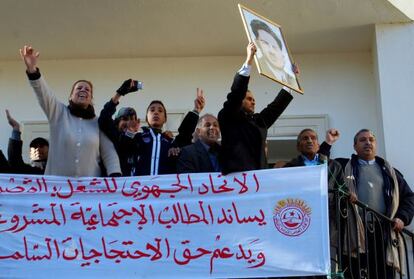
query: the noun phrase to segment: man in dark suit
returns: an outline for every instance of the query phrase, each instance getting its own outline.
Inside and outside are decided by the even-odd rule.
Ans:
[[[212,172],[217,172],[221,170],[218,161],[218,152],[220,147],[217,141],[220,137],[220,130],[217,118],[210,114],[206,114],[200,118],[195,131],[195,135],[197,139],[193,144],[183,147],[177,165],[177,173],[189,173]]]
[[[339,138],[339,131],[335,129],[329,129],[326,134],[325,142],[320,145],[316,131],[308,128],[301,131],[297,137],[297,149],[300,154],[285,165],[285,167],[294,167],[319,165],[327,163],[328,169],[328,190],[337,190],[339,186],[343,185],[344,181],[343,172],[340,164],[334,160],[327,159],[328,157],[331,145]],[[333,272],[337,272],[337,265],[336,267],[338,248],[338,235],[339,235],[336,217],[337,213],[337,207],[334,192],[330,191],[328,195],[329,220],[331,259],[331,267]],[[296,278],[297,279],[307,278],[311,279],[322,278],[326,278],[326,276],[314,276],[310,277],[291,277],[292,279]]]
[[[254,43],[250,43],[247,47],[247,56],[245,62],[234,78],[231,90],[218,115],[222,136],[222,147],[220,159],[223,174],[227,174],[233,172],[247,171],[268,168],[265,150],[265,144],[268,130],[275,122],[287,107],[293,98],[291,94],[283,88],[274,100],[270,103],[259,113],[255,113],[255,99],[253,93],[248,88],[250,73],[256,50]]]

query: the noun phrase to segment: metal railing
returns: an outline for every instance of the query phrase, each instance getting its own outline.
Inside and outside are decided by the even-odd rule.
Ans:
[[[331,190],[329,194],[334,195],[335,209],[335,221],[337,233],[337,237],[334,241],[334,249],[331,248],[331,252],[335,251],[331,256],[333,265],[331,278],[374,279],[409,278],[414,278],[414,273],[413,269],[414,261],[414,233],[406,229],[399,232],[393,231],[393,220],[366,205],[359,201],[352,203],[349,200],[349,195],[338,190]]]

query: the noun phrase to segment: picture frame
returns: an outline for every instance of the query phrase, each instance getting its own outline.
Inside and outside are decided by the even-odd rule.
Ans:
[[[240,4],[238,4],[239,9],[249,42],[254,42],[257,49],[255,56],[255,61],[259,74],[279,83],[303,95],[304,91],[299,82],[297,74],[293,70],[293,60],[282,32],[280,25],[264,17],[252,10]]]

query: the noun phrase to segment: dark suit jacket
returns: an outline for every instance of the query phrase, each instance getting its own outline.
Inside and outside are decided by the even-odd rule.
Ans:
[[[199,139],[193,144],[189,145],[182,148],[177,164],[177,173],[192,173],[211,172],[215,171],[212,164],[208,153],[206,149],[203,145]]]
[[[0,151],[0,173],[9,173],[11,172],[11,168],[10,167],[8,161],[1,150]]]
[[[218,119],[222,136],[220,160],[223,174],[227,174],[233,172],[263,169],[268,167],[265,151],[265,143],[267,135],[267,131],[281,115],[293,98],[286,90],[282,89],[274,100],[265,108],[261,112],[249,115],[242,111],[242,103],[248,89],[249,77],[236,74],[231,88],[231,92],[227,95],[227,99],[218,115]]]

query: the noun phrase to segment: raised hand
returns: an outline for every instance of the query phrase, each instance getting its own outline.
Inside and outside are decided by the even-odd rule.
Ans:
[[[29,73],[35,73],[37,69],[37,61],[40,54],[40,53],[36,51],[29,45],[30,46],[25,45],[21,50],[20,48],[20,55],[26,66]]]
[[[30,148],[30,157],[31,161],[37,161],[41,159],[40,154],[38,148]]]
[[[253,63],[255,52],[256,54],[257,49],[254,43],[252,42],[251,42],[247,45],[246,49],[247,53],[246,62],[245,62],[247,65],[251,65]]]
[[[337,129],[331,128],[326,133],[326,137],[325,141],[329,144],[331,145],[337,141],[339,139],[340,135],[339,131]]]
[[[14,129],[12,130],[20,131],[20,124],[12,117],[7,109],[6,110],[6,114],[9,125]]]
[[[199,88],[197,88],[197,94],[196,98],[194,102],[194,110],[198,112],[199,113],[204,109],[205,105],[205,100],[203,92],[203,90]]]
[[[137,84],[137,82],[131,79],[127,79],[129,80],[125,80],[120,87],[116,92],[121,95],[123,96],[129,93],[138,91]]]

